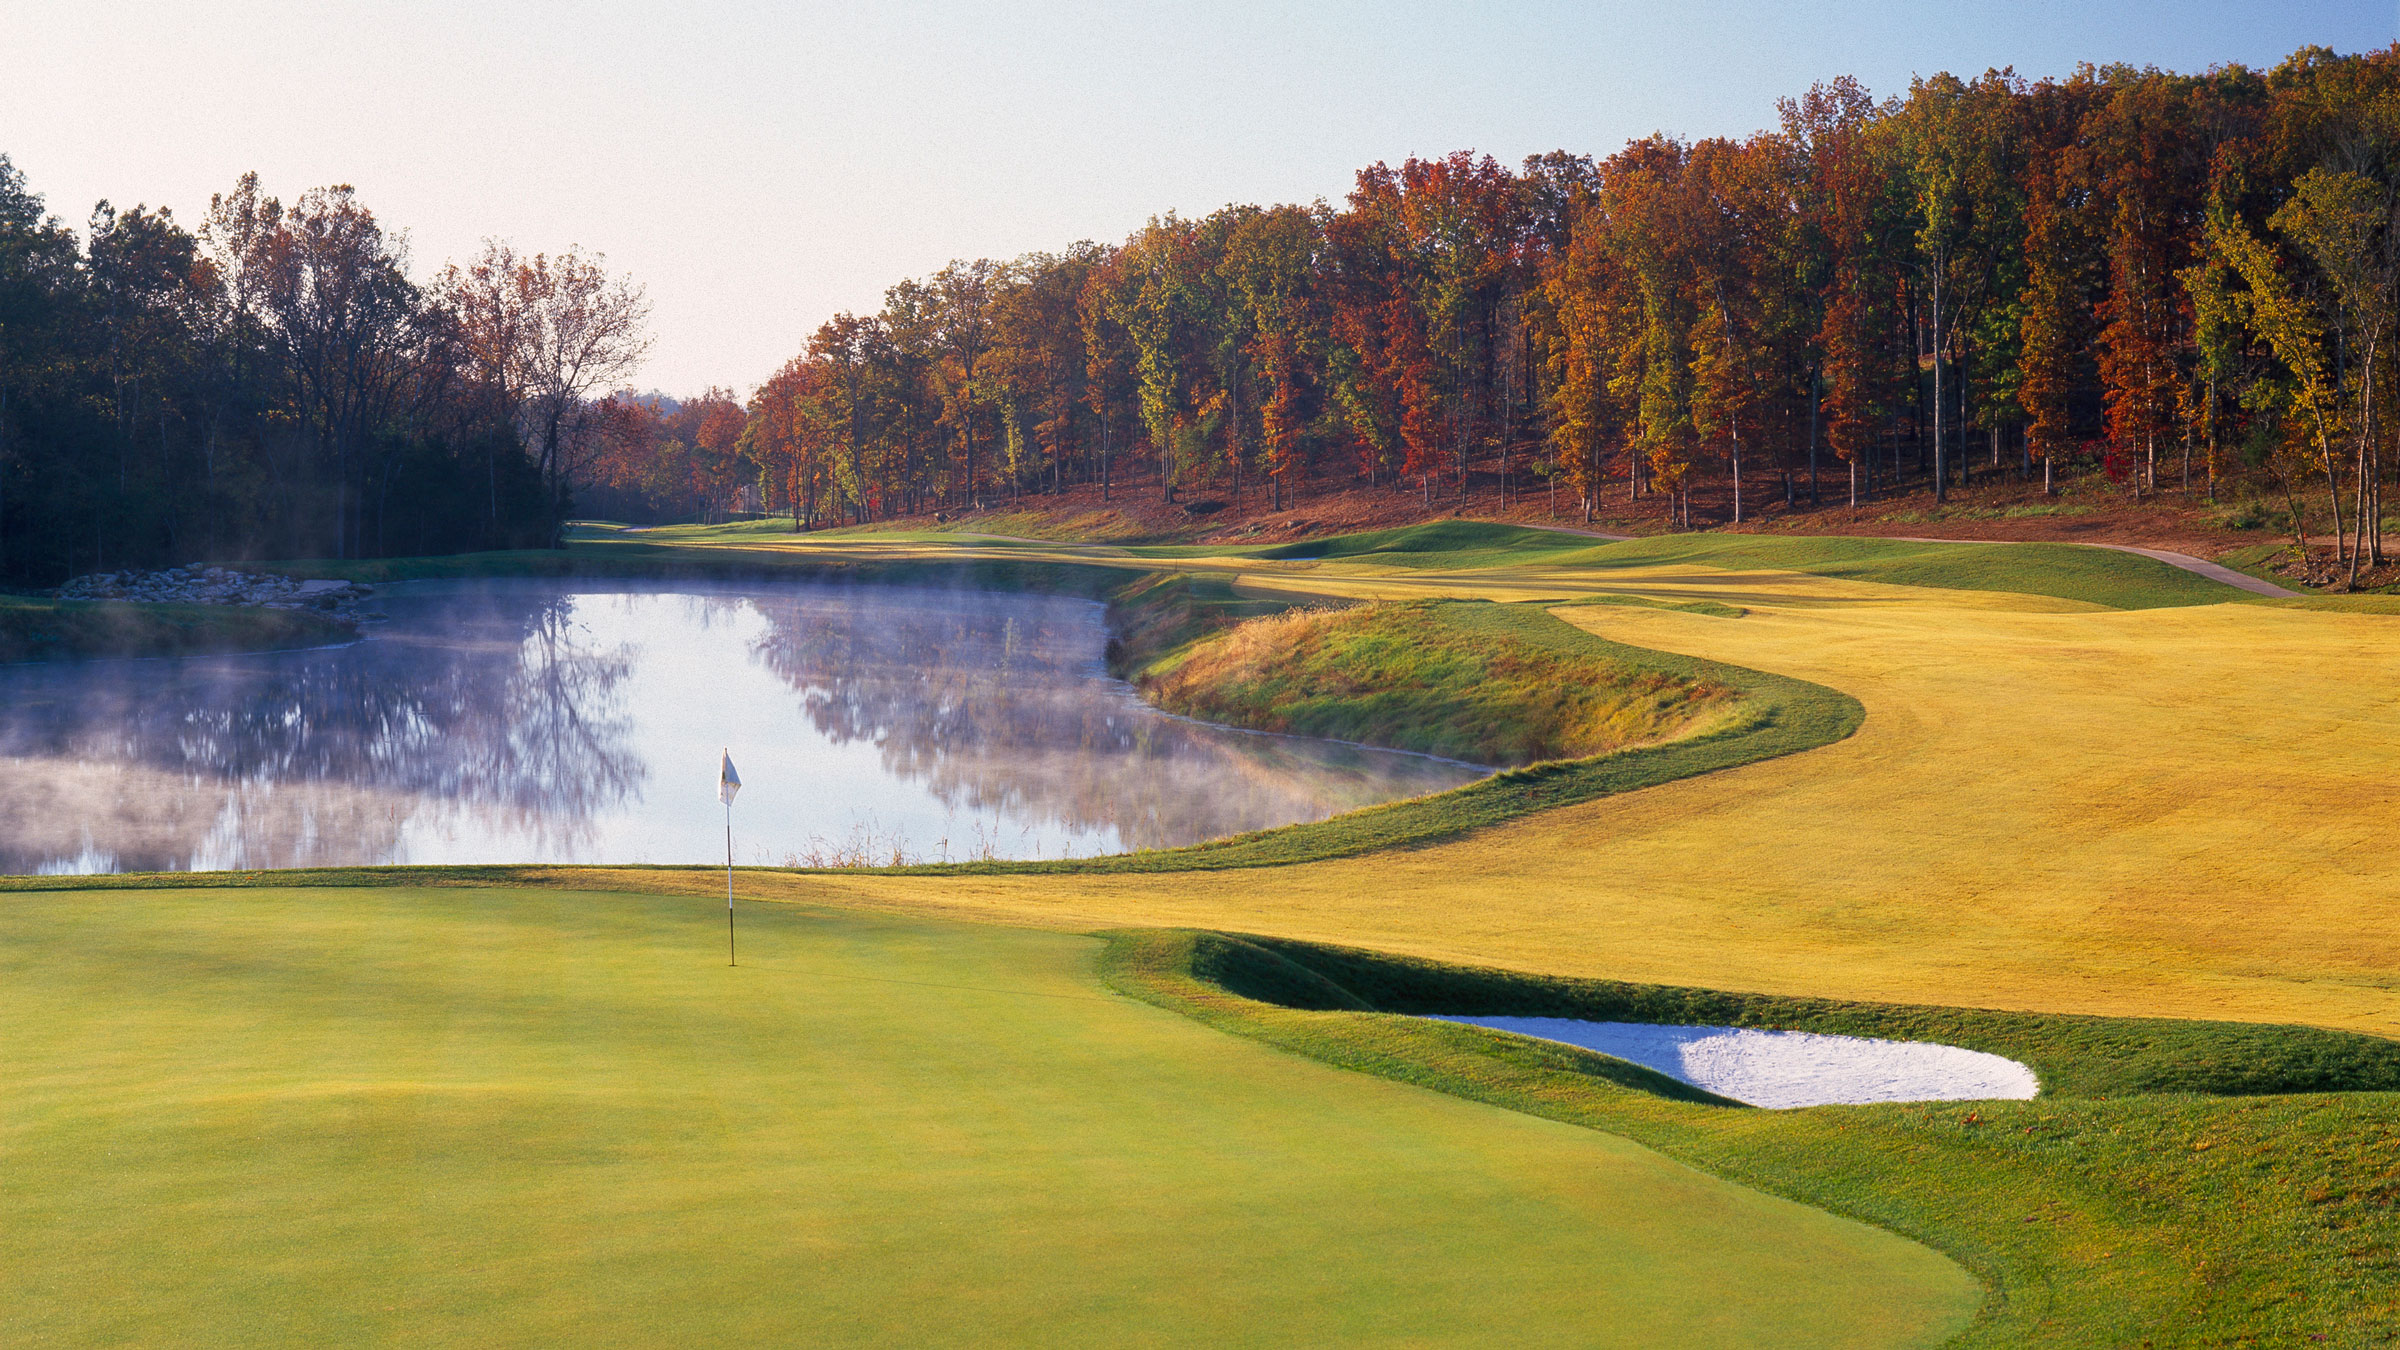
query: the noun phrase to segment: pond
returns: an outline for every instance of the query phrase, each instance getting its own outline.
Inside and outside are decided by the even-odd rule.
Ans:
[[[1196,724],[1160,713],[1104,671],[1102,608],[1071,598],[865,585],[730,585],[512,580],[410,583],[379,588],[375,603],[387,616],[358,644],[300,653],[0,667],[0,871],[56,873],[483,862],[722,863],[725,821],[714,790],[720,748],[728,746],[746,784],[733,809],[734,855],[742,864],[813,865],[1052,858],[1181,845],[1455,787],[1484,771],[1422,756]]]

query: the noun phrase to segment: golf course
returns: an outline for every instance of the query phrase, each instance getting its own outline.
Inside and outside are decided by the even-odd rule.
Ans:
[[[924,534],[588,529],[568,552],[294,567],[367,581],[535,570],[745,576],[764,587],[826,574],[1118,596],[1129,670],[1205,669],[1228,718],[1249,716],[1237,678],[1283,679],[1302,657],[1435,691],[1393,712],[1430,736],[1518,738],[1543,717],[1610,729],[1610,747],[1437,794],[1213,844],[1087,859],[737,872],[742,962],[725,964],[722,869],[542,865],[10,878],[2,921],[0,1319],[12,1344],[914,1342],[1909,1345],[2377,1343],[2400,1323],[2389,1199],[2400,1164],[2400,1078],[2389,929],[2400,886],[2371,843],[2392,825],[2394,619],[2377,599],[2265,601],[2144,558],[2063,546],[1678,537],[1630,542],[1454,523],[1282,549],[1108,548]],[[1773,1027],[1959,1045],[2029,1065],[2035,1099],[1752,1110],[1606,1056],[1410,1013]],[[1614,696],[1537,708],[1524,692],[1567,667]],[[1323,637],[1241,648],[1245,623]]]
[[[544,6],[19,6],[0,74],[0,1350],[632,1347],[1803,1350],[2400,1350],[2400,43],[2393,4],[1295,6]]]

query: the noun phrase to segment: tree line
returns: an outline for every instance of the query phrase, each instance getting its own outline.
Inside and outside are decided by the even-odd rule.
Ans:
[[[1643,137],[1603,160],[1559,150],[1509,166],[1466,152],[1362,169],[1341,205],[1231,205],[1200,219],[1159,216],[1121,242],[952,265],[890,287],[875,314],[837,314],[751,396],[611,397],[646,351],[642,292],[581,251],[527,256],[494,241],[471,263],[412,278],[405,246],[344,186],[281,203],[246,176],[188,230],[166,210],[97,208],[80,234],[63,226],[0,157],[0,578],[25,583],[125,565],[206,557],[401,554],[557,543],[568,515],[788,510],[796,527],[972,508],[1071,487],[1288,505],[1299,495],[1352,481],[1449,501],[1479,490],[1588,517],[1610,496],[1654,500],[1680,524],[1744,518],[1769,495],[1796,506],[2098,466],[2127,493],[2264,494],[2346,574],[2385,562],[2381,522],[2400,309],[2400,47],[2355,56],[2307,48],[2267,71],[2229,65],[2196,76],[2112,65],[2057,79],[1933,76],[1884,101],[1845,78],[1780,102],[1777,127],[1742,138]]]
[[[1882,102],[1848,78],[1779,102],[1779,126],[1741,139],[1644,137],[1605,159],[1554,151],[1510,168],[1466,152],[1362,169],[1343,205],[1233,205],[1200,219],[1159,216],[1121,243],[953,265],[892,287],[877,314],[837,314],[743,406],[716,391],[699,413],[628,416],[602,465],[613,482],[701,504],[741,490],[802,526],[980,505],[1085,483],[1113,492],[1256,494],[1275,507],[1332,476],[1440,498],[1483,482],[1504,506],[1533,492],[1588,517],[1607,493],[1656,498],[1688,525],[1695,482],[1711,481],[1722,513],[1738,520],[1761,499],[1860,502],[1902,486],[1946,494],[1975,474],[2101,467],[2127,492],[2215,494],[2230,476],[2288,503],[2295,530],[2331,530],[2342,562],[2382,559],[2379,508],[2400,279],[2395,150],[2400,148],[2400,48],[2350,56],[2308,48],[2268,71],[2228,65],[2197,76],[2111,65],[2059,79],[1933,76]]]
[[[525,256],[495,240],[471,263],[413,279],[406,247],[345,185],[312,190],[286,205],[249,175],[215,198],[197,229],[187,229],[166,209],[96,207],[80,234],[51,216],[10,160],[0,155],[0,582],[47,584],[76,573],[199,559],[369,556],[552,545],[599,453],[608,412],[598,394],[636,368],[647,344],[643,293],[580,250]]]

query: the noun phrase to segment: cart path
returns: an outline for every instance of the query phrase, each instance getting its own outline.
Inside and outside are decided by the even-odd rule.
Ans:
[[[2190,554],[2130,545],[2073,541],[2080,546],[2099,548],[2141,555],[2253,594],[2274,598],[2302,598],[2300,593]],[[1971,540],[1897,536],[1907,542],[1955,543],[2001,543],[2038,541]]]

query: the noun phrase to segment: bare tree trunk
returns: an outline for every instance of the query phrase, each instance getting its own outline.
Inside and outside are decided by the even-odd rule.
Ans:
[[[1732,516],[1733,523],[1738,524],[1743,521],[1743,507],[1739,431],[1735,430],[1731,438],[1731,471],[1733,495]]]
[[[1942,308],[1943,280],[1938,263],[1931,294],[1933,377],[1932,415],[1934,492],[1936,504],[1946,501],[1947,479],[1946,447],[1944,434]]]
[[[2329,442],[2324,429],[2323,417],[2320,412],[2317,419],[2320,457],[2324,465],[2328,484],[2329,503],[2336,531],[2336,562],[2340,563],[2348,560],[2349,548],[2346,527],[2342,512],[2336,463],[2331,456]]]
[[[2370,525],[2369,447],[2373,438],[2374,406],[2373,402],[2374,382],[2373,375],[2378,339],[2370,339],[2364,354],[2360,435],[2356,459],[2356,519],[2358,523],[2358,539],[2351,553],[2346,589],[2355,590],[2362,557],[2366,551]]]

